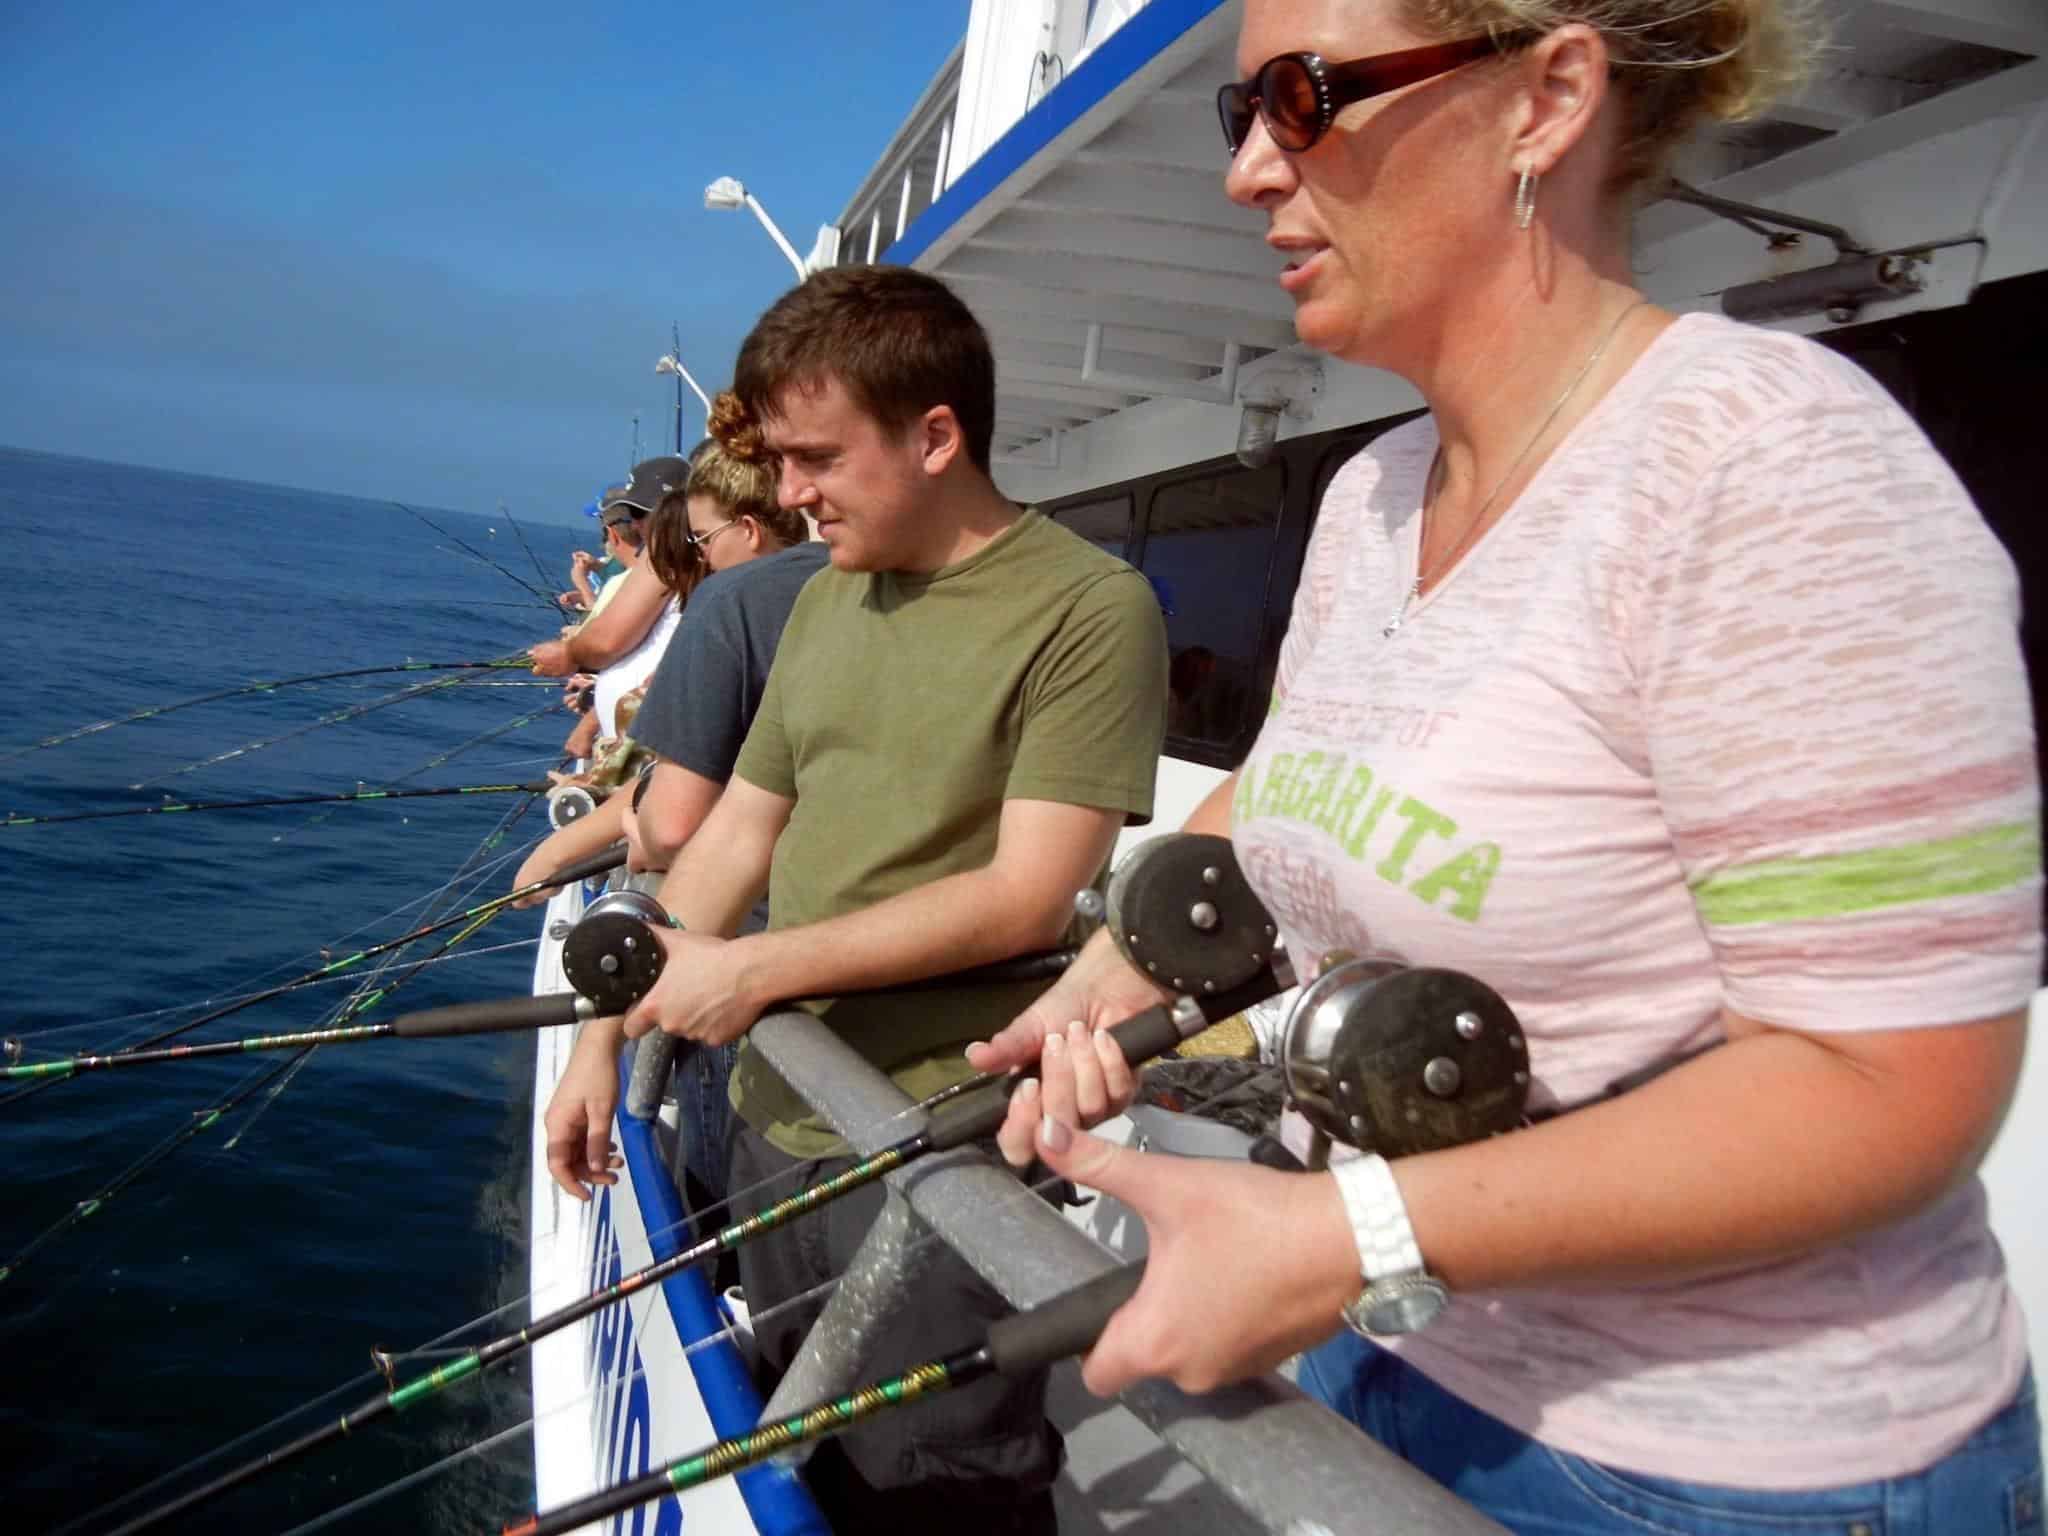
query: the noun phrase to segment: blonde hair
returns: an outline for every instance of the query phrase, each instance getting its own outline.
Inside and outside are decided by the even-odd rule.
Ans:
[[[1453,39],[1487,33],[1499,38],[1540,36],[1567,24],[1583,24],[1599,32],[1606,46],[1623,110],[1611,183],[1616,192],[1653,198],[1663,192],[1671,156],[1701,120],[1737,121],[1752,116],[1805,81],[1820,46],[1815,0],[1400,0],[1404,21],[1425,36]]]
[[[780,506],[777,491],[781,465],[778,457],[768,449],[760,422],[732,391],[724,391],[714,398],[710,415],[710,443],[693,465],[686,489],[688,495],[706,495],[715,501],[731,518],[750,517],[784,545],[806,542],[810,529],[800,512]]]
[[[687,498],[701,495],[710,498],[733,520],[749,516],[784,546],[807,541],[810,528],[799,511],[780,507],[777,492],[781,461],[768,450],[759,424],[731,392],[722,392],[713,399],[709,436],[692,450],[687,484],[666,494],[646,524],[647,557],[666,587],[685,594],[706,574],[700,555],[690,539]]]

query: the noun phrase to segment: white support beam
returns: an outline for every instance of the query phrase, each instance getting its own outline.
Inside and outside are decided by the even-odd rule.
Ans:
[[[2038,0],[1867,0],[1854,13],[1860,21],[1890,24],[1926,34],[2034,56],[2048,55],[2048,8]]]
[[[974,271],[954,271],[950,263],[939,273],[979,313],[983,308],[1044,317],[1063,322],[1084,321],[1206,339],[1219,343],[1235,340],[1246,345],[1277,349],[1293,345],[1296,339],[1291,317],[1281,320],[1223,310],[1091,292],[1052,292],[1019,282]]]
[[[1037,312],[1027,314],[993,304],[978,304],[975,310],[992,337],[1000,340],[998,357],[1079,369],[1089,321]],[[1198,336],[1140,329],[1111,321],[1106,324],[1102,346],[1104,367],[1152,371],[1170,364],[1183,365],[1191,377],[1214,370],[1220,356],[1220,344]],[[1178,372],[1183,368],[1167,367],[1167,371]]]
[[[1274,276],[1258,278],[1198,273],[1143,263],[1072,257],[1062,252],[1042,251],[1027,255],[967,248],[949,259],[937,274],[947,280],[981,278],[1049,291],[1106,298],[1114,303],[1127,298],[1158,304],[1197,306],[1292,326],[1294,306]],[[1096,315],[1089,318],[1117,324],[1117,316]],[[1060,312],[1067,308],[1064,301],[1043,306]]]
[[[1258,211],[1235,206],[1222,191],[1223,166],[1196,171],[1177,171],[1154,167],[1119,167],[1085,153],[1044,178],[1018,202],[1018,206],[1072,213],[1107,214],[1240,231],[1262,238],[1268,221]]]
[[[1016,369],[1021,377],[1039,373],[1049,382],[1078,379],[1085,348],[1085,334],[1078,335],[1071,345],[1062,340],[1047,341],[1022,337],[984,320],[993,342],[999,372]],[[1114,372],[1151,372],[1197,381],[1215,372],[1221,353],[1214,344],[1190,343],[1187,357],[1116,345],[1121,334],[1106,328],[1100,360],[1102,368]]]
[[[1908,106],[1926,92],[1903,81],[1857,73],[1852,68],[1835,68],[1818,71],[1796,98],[1774,104],[1766,114],[1769,118],[1838,133]]]
[[[999,355],[997,366],[997,389],[999,397],[1010,396],[1059,402],[1097,411],[1120,409],[1143,396],[1098,383],[1082,383],[1078,368],[1063,370],[1027,364],[1006,364]]]
[[[1219,184],[1230,162],[1212,104],[1205,111],[1190,104],[1170,103],[1156,107],[1149,103],[1133,111],[1091,143],[1091,153],[1114,158],[1120,163],[1153,165],[1214,175]]]
[[[1045,212],[1014,209],[989,225],[975,241],[975,250],[1056,251],[1069,256],[1107,260],[1147,262],[1163,266],[1264,280],[1276,279],[1283,259],[1253,234],[1136,220],[1109,215],[1080,218]]]
[[[1103,327],[1098,324],[1089,326],[1081,373],[1082,381],[1148,398],[1183,398],[1211,404],[1230,405],[1234,403],[1241,348],[1237,342],[1229,342],[1224,346],[1221,370],[1215,379],[1193,382],[1165,377],[1147,377],[1110,373],[1103,369],[1100,362]]]

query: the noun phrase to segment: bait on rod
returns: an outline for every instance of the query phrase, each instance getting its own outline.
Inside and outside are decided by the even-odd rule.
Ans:
[[[139,807],[33,816],[10,815],[0,822],[0,828],[70,823],[143,816],[322,804],[471,795],[524,793],[544,796],[553,786],[550,781],[410,788],[361,789],[347,792],[188,803],[170,802]]]
[[[915,1366],[897,1376],[821,1402],[794,1415],[688,1454],[645,1476],[503,1527],[501,1536],[561,1536],[673,1492],[680,1493],[749,1468],[793,1448],[832,1437],[871,1417],[996,1375],[1023,1376],[1092,1349],[1112,1315],[1134,1295],[1143,1277],[1143,1262],[1113,1269],[1058,1298],[991,1324],[982,1344]]]
[[[524,669],[528,664],[524,650],[505,657],[486,660],[450,662],[405,662],[253,682],[220,691],[150,707],[83,726],[1,753],[0,761],[6,761],[120,726],[208,703],[292,687],[396,672],[493,670]]]
[[[141,1053],[183,1033],[286,994],[354,966],[480,916],[496,913],[522,900],[620,867],[628,856],[622,844],[566,866],[546,878],[333,961],[264,990],[239,999],[167,1031],[154,1035],[125,1051],[88,1054],[0,1070],[0,1081],[36,1078],[55,1080],[92,1068],[76,1065],[85,1060],[105,1065],[125,1065],[128,1055]],[[219,1048],[206,1048],[205,1055],[233,1054],[236,1050],[261,1048],[237,1042],[222,1042]],[[6,1042],[9,1057],[20,1055],[20,1041]],[[201,1049],[180,1053],[150,1052],[149,1059],[159,1060]],[[492,1006],[471,1004],[464,1007]]]

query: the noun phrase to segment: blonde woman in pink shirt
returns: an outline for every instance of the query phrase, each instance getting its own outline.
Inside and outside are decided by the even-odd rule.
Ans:
[[[1519,1533],[2040,1531],[2040,1436],[2021,1320],[1973,1172],[2014,1086],[2041,959],[2038,787],[2012,566],[1943,462],[1881,387],[1804,339],[1657,309],[1632,286],[1627,217],[1692,123],[1746,113],[1796,72],[1806,49],[1779,0],[1246,0],[1234,83],[1220,92],[1234,201],[1263,211],[1305,343],[1411,380],[1430,414],[1379,439],[1330,484],[1294,607],[1270,717],[1251,755],[1187,824],[1229,836],[1296,956],[1374,951],[1475,973],[1506,995],[1527,1031],[1538,1108],[1572,1111],[1489,1142],[1309,1175],[1140,1155],[1079,1132],[1129,1099],[1130,1074],[1094,1031],[1158,997],[1101,942],[1033,1009],[973,1056],[980,1067],[1040,1065],[1043,1090],[1019,1093],[1003,1143],[1136,1206],[1151,1235],[1147,1279],[1085,1364],[1097,1392],[1156,1375],[1198,1391],[1305,1355],[1302,1383],[1412,1462]],[[1613,1080],[1676,1060],[1641,1088],[1604,1099]]]

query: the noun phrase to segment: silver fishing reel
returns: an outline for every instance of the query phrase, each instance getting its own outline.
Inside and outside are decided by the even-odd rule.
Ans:
[[[547,792],[547,815],[552,828],[559,830],[595,811],[597,802],[590,790],[582,785],[556,785]]]
[[[602,1015],[622,1014],[646,995],[660,975],[667,955],[651,929],[671,926],[667,914],[652,897],[633,890],[609,891],[592,901],[562,943],[562,970],[574,989],[597,1005]]]
[[[1181,833],[1150,840],[1130,850],[1112,872],[1099,910],[1119,951],[1132,966],[1177,993],[1199,997],[1239,986],[1275,964],[1282,948],[1274,921],[1246,880],[1227,837]]]
[[[1340,956],[1301,989],[1282,1029],[1281,1063],[1289,1097],[1319,1133],[1335,1141],[1392,1158],[1482,1139],[1522,1125],[1531,1081],[1528,1052],[1518,1020],[1506,1002],[1487,985],[1458,971],[1410,967],[1389,958]]]

